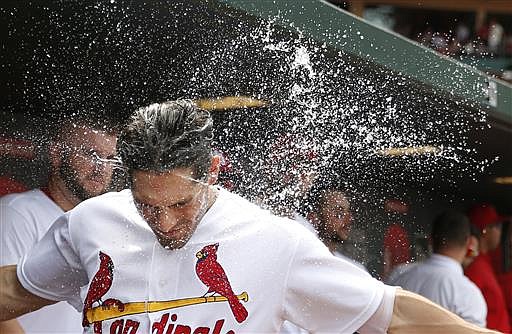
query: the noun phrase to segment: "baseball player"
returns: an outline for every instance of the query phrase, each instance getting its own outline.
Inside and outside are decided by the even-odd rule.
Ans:
[[[5,196],[0,198],[1,233],[0,238],[0,265],[16,264],[44,235],[56,218],[86,199],[105,192],[110,182],[112,173],[112,164],[108,161],[115,155],[116,137],[112,129],[104,129],[107,122],[102,118],[102,126],[92,118],[84,115],[65,122],[58,128],[49,150],[51,168],[48,184],[43,188]],[[9,321],[0,323],[0,333],[24,332],[31,333],[37,332],[54,333],[81,333],[81,315],[67,303],[61,302]]]
[[[317,190],[313,205],[314,211],[309,215],[310,223],[314,228],[319,237],[333,254],[338,257],[346,260],[366,271],[367,270],[364,265],[350,258],[339,251],[338,246],[348,239],[352,224],[352,214],[348,197],[344,192],[334,187],[327,187],[322,189]]]
[[[278,332],[285,319],[313,332],[409,333],[414,332],[487,333],[491,332],[468,323],[420,296],[385,285],[348,262],[333,256],[320,240],[300,225],[275,216],[240,197],[214,185],[217,179],[220,158],[211,155],[212,120],[209,114],[185,100],[152,105],[138,110],[118,138],[118,151],[130,178],[130,189],[89,199],[60,217],[43,238],[17,265],[0,268],[0,319],[5,320],[63,299],[83,312],[82,324],[86,331],[98,333],[264,333]]]

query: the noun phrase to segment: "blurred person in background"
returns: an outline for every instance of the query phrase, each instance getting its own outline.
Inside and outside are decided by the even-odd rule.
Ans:
[[[492,254],[493,266],[499,283],[502,289],[507,305],[509,316],[509,320],[511,323],[511,330],[512,328],[512,224],[509,217],[508,220],[503,223],[502,230],[502,236],[500,245]]]
[[[335,256],[346,260],[366,271],[366,268],[360,263],[345,255],[339,250],[339,246],[348,240],[351,230],[353,219],[349,199],[345,192],[338,188],[330,187],[319,190],[313,203],[313,211],[308,215],[308,219],[318,236],[322,241]]]
[[[358,267],[363,270],[367,271],[365,267],[360,263],[343,254],[339,249],[340,244],[347,240],[350,233],[352,222],[352,215],[348,198],[344,192],[338,188],[332,187],[328,187],[313,191],[312,207],[313,211],[307,215],[308,220],[300,221],[306,228],[316,234],[331,252],[335,256],[348,262]],[[285,322],[280,333],[308,333],[307,331],[289,322]]]
[[[84,200],[104,193],[110,185],[113,168],[112,162],[115,154],[116,141],[114,122],[107,119],[84,114],[63,121],[53,136],[49,149],[50,170],[47,186],[15,194],[10,194],[0,198],[0,227],[2,232],[0,236],[0,266],[17,264],[21,257],[31,249],[44,235],[54,221],[65,212],[73,208]],[[37,332],[52,333],[82,333],[81,314],[65,302],[60,302],[12,320],[0,323],[0,333],[33,333]]]
[[[468,41],[470,37],[471,32],[468,26],[465,22],[459,22],[456,28],[456,40],[462,45],[466,44]]]
[[[503,274],[499,275],[498,279],[504,293],[509,315],[510,327],[512,331],[512,218],[509,217],[506,227],[507,232],[506,237],[504,244],[504,260],[505,268]]]
[[[402,267],[410,263],[412,259],[411,250],[411,243],[408,230],[404,227],[410,225],[409,208],[408,204],[398,199],[387,199],[384,204],[384,207],[389,225],[386,229],[383,240],[383,265],[382,276],[383,280],[387,280],[389,276],[396,267]]]
[[[470,232],[470,223],[466,216],[458,212],[452,211],[447,211],[436,217],[432,225],[431,235],[433,250],[433,254],[425,261],[408,265],[397,269],[401,273],[390,275],[390,279],[387,284],[399,286],[405,289],[419,294],[448,309],[467,321],[485,328],[487,311],[486,303],[478,287],[463,274],[462,264],[468,253],[469,247],[474,247]]]
[[[472,224],[470,224],[470,235],[469,239],[470,239],[468,246],[466,255],[462,263],[463,268],[467,268],[474,260],[478,255],[479,253],[479,239],[481,235],[480,231],[477,227]]]
[[[502,233],[502,224],[503,218],[499,216],[494,206],[484,203],[475,205],[468,211],[468,216],[472,224],[480,231],[481,235],[479,239],[479,254],[469,266],[465,269],[465,273],[480,289],[486,301],[488,310],[487,317],[487,327],[491,329],[495,329],[505,333],[510,333],[510,324],[504,296],[492,266],[492,259],[490,253],[499,246]]]
[[[489,51],[494,54],[496,54],[500,52],[500,47],[501,47],[504,35],[504,29],[502,25],[498,23],[496,19],[492,18],[489,25],[488,44]]]

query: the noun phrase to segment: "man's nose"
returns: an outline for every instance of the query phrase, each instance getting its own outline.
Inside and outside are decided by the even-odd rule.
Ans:
[[[103,173],[110,172],[111,169],[112,171],[112,165],[109,161],[103,160],[99,160],[99,159],[94,162],[94,170],[98,173]]]
[[[167,232],[169,231],[176,226],[177,222],[176,216],[172,211],[172,210],[167,209],[163,209],[161,213],[158,218],[159,229],[163,232]]]

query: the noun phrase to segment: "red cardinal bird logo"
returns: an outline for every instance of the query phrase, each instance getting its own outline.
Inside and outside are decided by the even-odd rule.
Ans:
[[[120,301],[116,299],[108,299],[102,302],[102,297],[108,292],[113,282],[114,266],[113,262],[110,256],[100,251],[99,254],[100,263],[99,268],[91,282],[84,302],[83,315],[83,327],[88,327],[90,324],[86,317],[87,310],[92,308],[93,303],[97,302],[100,306],[107,307],[114,305],[117,306],[121,313],[124,309],[124,304]],[[101,333],[101,323],[97,325],[95,322],[95,333]]]
[[[223,268],[217,261],[217,251],[219,244],[217,243],[212,245],[208,245],[202,248],[203,249],[195,254],[198,259],[196,265],[196,273],[199,278],[208,288],[208,291],[204,294],[212,293],[216,293],[226,298],[233,314],[237,322],[241,323],[247,318],[248,312],[244,306],[240,302],[233,292],[226,274]]]

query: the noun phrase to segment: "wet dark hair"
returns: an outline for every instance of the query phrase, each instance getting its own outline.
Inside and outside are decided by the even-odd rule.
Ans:
[[[475,237],[479,239],[481,237],[481,233],[480,229],[473,224],[470,224],[470,235]]]
[[[127,168],[130,175],[132,171],[139,170],[163,172],[179,168],[192,168],[196,178],[201,179],[206,177],[211,162],[212,152],[211,144],[213,136],[213,122],[209,113],[199,108],[190,100],[176,100],[152,105],[138,109],[132,116],[129,122],[122,131],[118,139],[117,150],[123,164]]]
[[[449,210],[442,213],[436,217],[433,223],[431,236],[433,245],[433,251],[437,252],[443,248],[450,247],[464,247],[470,235],[470,222],[466,215],[456,211]]]
[[[51,139],[55,142],[66,142],[69,134],[73,132],[75,128],[82,126],[88,128],[108,133],[108,134],[117,135],[120,131],[122,122],[115,118],[105,113],[91,112],[80,112],[70,115],[68,115],[63,113],[59,115],[57,119],[55,119],[54,123],[57,129],[53,134]]]
[[[317,202],[318,208],[325,206],[328,198],[330,195],[338,193],[343,195],[349,201],[349,197],[346,191],[341,188],[325,188],[320,191],[318,195],[318,199]]]
[[[318,212],[325,206],[328,195],[335,193],[341,193],[350,203],[350,193],[342,184],[337,182],[333,182],[325,184],[318,182],[321,184],[316,184],[311,190],[308,195],[307,202],[308,207],[310,211]]]

